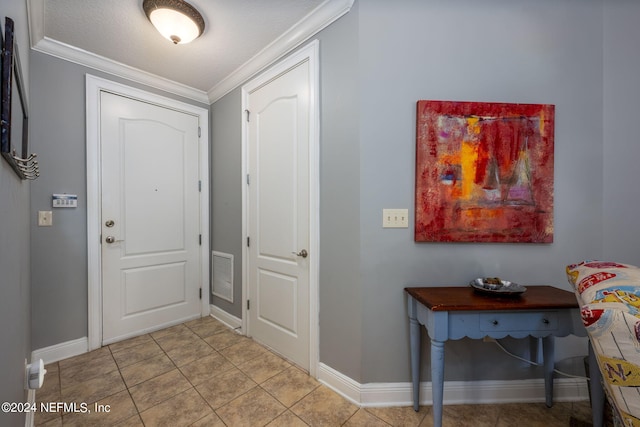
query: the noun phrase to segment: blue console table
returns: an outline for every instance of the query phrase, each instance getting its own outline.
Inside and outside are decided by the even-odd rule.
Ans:
[[[511,336],[517,338],[531,337],[542,338],[543,348],[546,405],[551,408],[553,399],[554,338],[570,335],[586,336],[586,331],[581,321],[579,307],[574,294],[551,286],[530,286],[525,293],[516,297],[500,297],[482,294],[469,287],[415,287],[405,288],[408,298],[408,312],[410,324],[410,344],[414,410],[419,411],[420,361],[421,338],[420,331],[420,324],[425,326],[431,341],[431,367],[434,427],[442,427],[443,390],[444,384],[444,342],[450,339],[454,340],[464,338],[481,339],[486,336],[497,339]]]

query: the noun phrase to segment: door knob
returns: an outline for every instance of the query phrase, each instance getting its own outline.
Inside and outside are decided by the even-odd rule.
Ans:
[[[294,254],[303,258],[306,258],[308,256],[308,252],[304,249],[303,248],[300,252],[296,253],[297,252],[291,252]]]
[[[109,244],[121,241],[123,240],[118,240],[113,236],[107,236],[105,239],[106,243],[110,243]]]
[[[105,226],[111,228],[109,227],[113,227],[115,223],[113,220],[108,220],[105,222]]]

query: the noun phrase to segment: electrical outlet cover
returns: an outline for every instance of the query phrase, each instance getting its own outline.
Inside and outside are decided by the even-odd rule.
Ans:
[[[38,214],[38,226],[52,226],[52,211],[39,211]]]

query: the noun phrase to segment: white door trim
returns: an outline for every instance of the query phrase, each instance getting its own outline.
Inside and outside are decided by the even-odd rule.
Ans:
[[[208,315],[210,310],[209,295],[209,163],[208,134],[209,113],[207,109],[178,101],[115,82],[87,74],[86,79],[86,116],[87,211],[88,277],[88,351],[99,348],[102,341],[102,299],[101,295],[102,279],[101,250],[100,240],[101,224],[100,139],[100,92],[105,91],[198,116],[202,135],[199,140],[199,178],[201,182],[200,215],[200,231],[202,235],[202,243],[200,252],[202,299],[201,315]]]
[[[309,251],[315,255],[310,257],[309,272],[309,328],[309,358],[309,372],[312,377],[316,377],[319,359],[319,207],[319,96],[319,41],[315,40],[270,68],[246,84],[242,86],[242,109],[241,113],[242,127],[242,243],[243,247],[242,268],[242,330],[246,335],[248,314],[246,303],[248,296],[248,263],[249,251],[246,243],[248,235],[248,211],[247,207],[248,193],[246,182],[248,170],[248,147],[246,113],[249,93],[299,63],[306,60],[309,62],[310,81],[310,110],[309,139],[310,143],[309,152],[309,192],[310,234]]]

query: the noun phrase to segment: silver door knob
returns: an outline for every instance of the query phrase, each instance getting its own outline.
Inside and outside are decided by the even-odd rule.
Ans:
[[[113,220],[109,220],[105,222],[105,226],[111,228],[109,227],[113,227],[115,223]]]
[[[107,241],[105,242],[110,244],[115,242],[116,240],[114,236],[107,236],[105,240],[105,241]]]
[[[294,254],[303,258],[306,258],[308,256],[308,252],[304,249],[303,248],[300,252],[296,253],[297,252],[291,252]]]

